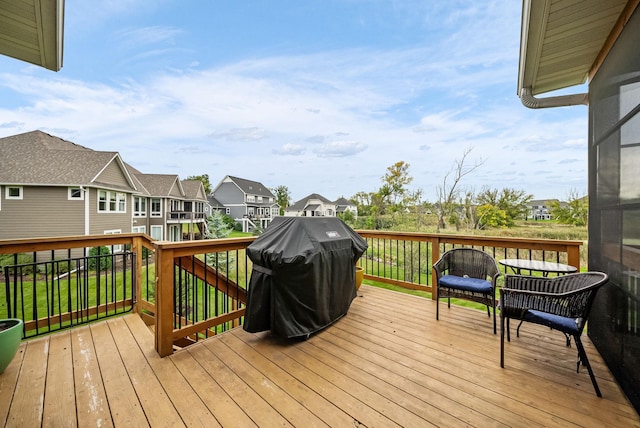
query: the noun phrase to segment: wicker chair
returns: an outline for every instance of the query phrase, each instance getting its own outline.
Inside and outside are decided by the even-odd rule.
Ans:
[[[441,298],[447,298],[448,307],[450,308],[450,297],[473,301],[486,305],[488,316],[492,316],[489,308],[493,308],[493,322],[494,334],[496,334],[495,293],[497,279],[501,274],[494,258],[485,252],[470,248],[457,248],[445,252],[439,260],[433,265],[436,275],[436,319],[439,320],[439,302]]]
[[[590,309],[597,291],[608,279],[607,274],[600,272],[585,272],[550,278],[514,275],[506,275],[504,287],[500,288],[501,347],[500,365],[504,368],[504,348],[505,320],[507,340],[510,341],[509,319],[515,319],[520,321],[517,331],[518,337],[520,325],[525,321],[546,326],[559,331],[565,334],[567,346],[570,346],[570,338],[573,337],[578,349],[577,372],[581,363],[586,366],[597,396],[602,396],[580,338],[588,317]]]

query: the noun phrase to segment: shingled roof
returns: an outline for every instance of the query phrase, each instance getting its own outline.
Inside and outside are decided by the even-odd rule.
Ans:
[[[319,194],[313,193],[296,202],[292,205],[287,208],[286,211],[301,211],[305,209],[310,200],[319,200],[326,204],[333,204],[333,202]],[[317,209],[318,205],[315,205],[315,207],[308,207],[307,210],[312,210]]]
[[[261,183],[254,181],[249,180],[231,176],[227,176],[245,193],[260,196],[275,197],[271,191],[265,186]]]
[[[178,175],[172,174],[148,174],[140,173],[135,175],[149,193],[150,196],[157,197],[162,197],[177,196],[176,194],[172,195],[172,189],[176,186],[181,197],[184,197],[185,193],[180,182]]]
[[[204,186],[202,182],[198,180],[182,180],[181,182],[185,195],[185,197],[189,199],[194,200],[207,201],[206,197],[204,193]]]
[[[123,190],[136,190],[135,185],[128,172],[124,163],[117,152],[96,151],[38,130],[7,137],[0,138],[0,183],[19,185],[34,185],[85,186],[98,185],[97,180],[101,172],[113,162],[116,162],[127,176],[130,186]]]

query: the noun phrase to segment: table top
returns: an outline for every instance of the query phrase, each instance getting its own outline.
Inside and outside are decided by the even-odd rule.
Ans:
[[[570,273],[577,272],[577,268],[570,265],[559,263],[536,260],[524,259],[503,259],[498,262],[505,266],[520,270],[520,269],[537,271],[549,273]]]

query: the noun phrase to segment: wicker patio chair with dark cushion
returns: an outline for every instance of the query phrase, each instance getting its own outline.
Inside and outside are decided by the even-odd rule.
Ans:
[[[581,340],[581,335],[587,320],[591,306],[599,288],[607,282],[608,276],[601,272],[584,272],[549,278],[515,275],[505,275],[505,285],[500,290],[501,346],[500,365],[504,368],[504,338],[506,321],[506,328],[507,340],[510,341],[509,319],[517,319],[520,323],[529,322],[546,326],[564,333],[567,339],[566,344],[570,347],[570,338],[573,337],[578,350],[577,372],[581,363],[586,366],[594,388],[597,395],[601,398],[601,394]],[[519,324],[516,335],[519,335]]]
[[[439,260],[433,265],[436,275],[436,319],[439,320],[439,300],[446,297],[449,309],[451,297],[473,301],[486,305],[488,316],[492,316],[489,308],[493,308],[493,322],[494,334],[496,334],[495,293],[497,279],[501,274],[495,259],[484,251],[470,248],[457,248],[445,252]]]

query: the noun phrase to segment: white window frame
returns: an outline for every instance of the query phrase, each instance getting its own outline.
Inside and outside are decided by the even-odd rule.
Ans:
[[[100,189],[97,194],[97,211],[100,213],[126,213],[126,194],[122,192],[111,191]],[[105,203],[104,204],[104,209],[101,209],[101,202]]]
[[[163,226],[161,225],[151,225],[150,228],[150,235],[153,240],[163,240]],[[157,231],[159,230],[159,238],[154,238],[154,230]]]
[[[162,198],[151,198],[150,211],[150,217],[162,217]],[[154,206],[154,201],[158,201],[159,205],[159,211],[154,211],[153,204]]]
[[[147,198],[145,197],[137,196],[133,196],[133,217],[138,217],[138,218],[147,216],[147,212],[146,208],[147,204]],[[137,208],[136,206],[136,200],[138,200]],[[142,206],[142,209],[139,208]]]
[[[181,224],[170,224],[169,227],[168,239],[172,242],[181,242],[182,234],[181,228]]]
[[[118,253],[123,251],[124,247],[122,244],[112,245],[113,250],[113,254]],[[111,230],[106,230],[104,231],[104,235],[121,234],[121,229],[115,229]]]
[[[132,229],[132,233],[146,233],[146,226],[142,225],[144,226],[133,226]]]
[[[255,196],[253,195],[247,195],[247,202],[255,202]]]
[[[263,201],[263,197],[262,196],[258,196],[257,198],[257,202],[260,203],[264,202]]]
[[[226,214],[229,215],[230,215],[231,211],[229,207],[226,207],[225,210]]]
[[[84,200],[84,189],[80,187],[69,187],[68,190],[68,200]],[[75,193],[76,195],[79,191],[79,196],[74,196]]]
[[[22,200],[23,198],[24,193],[23,186],[6,186],[5,189],[5,199],[10,200]],[[11,196],[10,194],[11,189],[17,189],[19,194],[17,195],[19,196]]]

